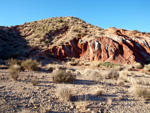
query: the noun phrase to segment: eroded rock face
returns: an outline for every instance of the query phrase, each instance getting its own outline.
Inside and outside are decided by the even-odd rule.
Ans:
[[[42,58],[47,59],[53,57],[63,60],[67,57],[74,57],[79,58],[83,60],[98,61],[102,62],[106,61],[115,63],[124,64],[131,64],[135,62],[146,63],[150,63],[150,34],[136,31],[137,30],[131,31],[122,29],[112,28],[104,29],[94,26],[74,17],[60,17],[56,18],[52,18],[33,22],[27,23],[23,25],[8,27],[0,27],[0,58],[4,59],[7,57],[9,58],[14,57],[18,58],[18,56],[22,56],[26,58]]]
[[[111,34],[107,34],[103,37],[100,37],[96,39],[88,41],[84,40],[84,37],[79,39],[75,38],[66,44],[59,47],[54,46],[48,50],[50,53],[54,53],[56,57],[60,59],[64,59],[66,57],[74,57],[79,58],[85,60],[98,61],[102,62],[106,61],[115,63],[124,64],[131,64],[135,62],[146,63],[150,62],[150,49],[149,45],[150,41],[149,42],[149,37],[142,37],[139,39],[133,38],[126,35],[117,30],[115,33]]]

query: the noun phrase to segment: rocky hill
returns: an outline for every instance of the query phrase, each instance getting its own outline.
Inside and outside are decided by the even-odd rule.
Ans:
[[[140,32],[136,30],[130,31],[129,30],[113,28],[103,29],[97,26],[94,26],[78,18],[74,17],[57,17],[31,22],[29,22],[22,25],[8,27],[0,26],[0,59],[7,59],[13,57],[17,58],[26,57],[30,57],[46,59],[51,57],[52,55],[59,59],[64,59],[67,57],[74,57],[79,58],[85,60],[89,60],[93,61],[93,60],[102,62],[106,61],[115,63],[126,64],[131,64],[135,62],[146,63],[150,63],[150,33]]]

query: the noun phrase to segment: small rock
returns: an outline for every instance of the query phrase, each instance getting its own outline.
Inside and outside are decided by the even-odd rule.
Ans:
[[[73,105],[69,107],[72,109],[75,107]]]
[[[89,108],[86,110],[91,111],[91,109]]]

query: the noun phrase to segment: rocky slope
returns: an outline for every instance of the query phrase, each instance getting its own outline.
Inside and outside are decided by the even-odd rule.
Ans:
[[[67,57],[74,57],[87,60],[93,60],[102,62],[106,61],[116,63],[127,64],[131,64],[135,62],[146,63],[150,63],[150,46],[149,48],[150,40],[150,33],[139,32],[135,30],[133,31],[122,29],[113,28],[103,29],[85,22],[83,20],[73,17],[57,17],[26,23],[22,25],[9,27],[0,27],[0,58],[20,57],[20,56],[29,57],[41,58],[46,59],[51,57],[52,55],[60,59],[64,59]]]

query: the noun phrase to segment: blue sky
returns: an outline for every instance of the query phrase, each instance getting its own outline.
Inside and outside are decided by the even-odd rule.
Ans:
[[[39,20],[52,17],[67,16],[74,16],[80,18],[85,21],[94,25],[98,25],[100,27],[105,28],[114,27],[127,29],[131,30],[135,30],[150,32],[150,0],[0,0],[0,26],[8,26],[24,24],[26,22],[31,22],[37,20]]]

